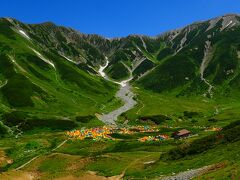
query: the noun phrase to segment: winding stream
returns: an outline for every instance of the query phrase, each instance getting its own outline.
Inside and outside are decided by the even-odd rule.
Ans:
[[[109,62],[108,60],[106,63],[106,65],[102,66],[100,66],[99,73],[103,78],[107,80],[120,85],[120,89],[119,90],[116,94],[116,97],[121,99],[124,103],[124,105],[113,111],[107,114],[104,114],[98,117],[101,121],[107,124],[115,124],[116,120],[117,120],[118,116],[127,111],[133,108],[137,103],[133,98],[134,97],[134,93],[131,90],[131,86],[128,82],[132,80],[132,75],[129,79],[118,82],[110,79],[104,72],[105,68],[108,66]]]

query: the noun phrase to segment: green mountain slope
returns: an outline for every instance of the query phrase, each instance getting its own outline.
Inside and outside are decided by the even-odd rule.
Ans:
[[[155,179],[185,171],[192,173],[188,169],[202,168],[207,165],[212,165],[217,168],[202,176],[216,179],[235,177],[239,177],[239,150],[240,140],[239,136],[240,124],[239,120],[240,96],[240,16],[231,14],[212,19],[208,21],[197,22],[183,28],[167,32],[155,37],[132,35],[122,38],[109,39],[96,35],[86,35],[70,28],[59,26],[49,22],[40,24],[25,24],[13,19],[7,18],[0,19],[0,154],[0,178],[7,179],[13,173],[33,173],[33,176],[39,179],[65,178],[91,175],[95,178],[102,176],[112,177]],[[116,109],[122,104],[118,98],[122,94],[131,98],[132,91],[137,104],[131,109],[121,106],[127,110],[118,117],[118,127],[114,133],[111,127],[105,126],[112,132],[107,135],[97,131],[95,127],[104,126],[97,118],[102,113],[116,113]],[[80,137],[72,138],[66,135],[66,130],[85,129],[86,135],[83,141]],[[181,139],[170,138],[176,132],[183,129],[191,130],[191,136]],[[116,84],[109,82],[131,79],[130,85],[120,87],[124,90],[116,94],[119,88]],[[88,136],[90,131],[96,131],[101,138],[92,138]],[[101,77],[105,73],[109,76],[108,81]],[[89,172],[98,172],[98,174],[85,174]],[[107,65],[104,73],[100,71]],[[20,167],[20,172],[14,169]]]
[[[178,95],[188,95],[193,94],[210,96],[217,95],[235,95],[236,90],[238,90],[239,64],[240,57],[239,54],[240,50],[239,46],[240,30],[239,16],[233,15],[228,15],[208,21],[193,24],[182,29],[167,33],[162,36],[166,43],[166,48],[159,53],[157,57],[161,57],[160,64],[150,73],[138,80],[137,84],[145,88],[158,92],[173,91]]]
[[[50,48],[46,49],[38,42],[38,38],[29,33],[25,32],[23,23],[20,26],[13,24],[13,20],[1,19],[0,24],[0,85],[0,94],[1,108],[0,112],[3,114],[18,111],[24,112],[25,116],[30,119],[43,119],[47,118],[58,119],[65,119],[70,120],[78,116],[94,115],[95,112],[101,112],[102,104],[106,104],[113,99],[117,86],[108,82],[97,76],[95,70],[93,68],[70,61],[60,55],[58,51]],[[46,32],[40,31],[44,34]]]
[[[133,76],[132,84],[141,88],[159,93],[168,93],[174,96],[203,96],[211,98],[216,98],[230,97],[238,99],[239,91],[240,29],[240,16],[231,14],[206,21],[198,22],[177,30],[170,31],[155,37],[132,35],[123,38],[109,39],[96,35],[86,35],[70,28],[59,26],[49,22],[40,24],[25,24],[13,19],[3,17],[0,21],[0,108],[1,115],[15,111],[25,112],[27,118],[34,118],[73,119],[77,116],[92,116],[96,113],[106,111],[117,105],[113,97],[118,87],[102,79],[98,73],[98,68],[109,60],[109,64],[105,71],[110,78],[119,81]]]

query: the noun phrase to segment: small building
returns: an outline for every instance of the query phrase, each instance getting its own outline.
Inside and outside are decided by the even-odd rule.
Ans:
[[[191,134],[191,132],[185,129],[181,129],[183,130],[180,130],[176,132],[175,132],[171,135],[176,139],[184,138],[190,136]]]

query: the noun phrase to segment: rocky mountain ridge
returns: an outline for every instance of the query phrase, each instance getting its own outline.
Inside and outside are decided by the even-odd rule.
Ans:
[[[132,83],[142,88],[161,93],[165,92],[170,93],[176,96],[188,95],[203,95],[211,98],[215,95],[227,96],[232,95],[237,92],[240,86],[239,62],[240,54],[240,16],[231,14],[205,21],[194,23],[186,27],[164,33],[155,37],[132,35],[123,38],[109,39],[96,35],[86,35],[72,29],[59,26],[49,22],[40,24],[25,24],[10,18],[2,18],[0,21],[0,50],[2,66],[7,67],[16,73],[35,81],[34,84],[40,87],[39,82],[44,83],[53,78],[52,74],[57,74],[54,79],[63,84],[70,82],[72,87],[75,83],[81,89],[92,88],[88,79],[101,79],[97,81],[104,81],[98,73],[99,65],[105,65],[108,59],[109,63],[105,71],[110,78],[117,81],[128,79],[131,75],[133,78]],[[1,72],[1,91],[11,83],[9,76],[2,68]],[[2,100],[8,104],[10,101],[3,92]],[[89,77],[81,81],[78,78],[79,73],[85,77]],[[37,96],[42,101],[43,97]],[[33,94],[37,91],[32,90]],[[14,84],[12,88],[16,89]],[[28,74],[32,74],[31,78]],[[40,89],[43,89],[42,84]]]

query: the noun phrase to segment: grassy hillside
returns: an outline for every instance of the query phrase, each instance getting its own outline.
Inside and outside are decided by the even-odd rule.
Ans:
[[[137,81],[137,85],[149,90],[156,92],[172,92],[176,95],[183,95],[187,96],[192,95],[202,95],[214,96],[217,98],[224,96],[236,96],[236,90],[239,90],[238,86],[239,64],[239,43],[240,33],[238,25],[222,30],[222,20],[220,20],[215,26],[208,30],[209,23],[207,22],[196,23],[172,33],[177,33],[175,34],[166,34],[161,38],[168,38],[165,48],[159,52],[158,57],[160,64],[152,71]],[[209,85],[212,85],[211,95],[209,95]],[[171,40],[171,36],[176,37]],[[208,83],[204,82],[203,77]],[[229,18],[233,18],[234,17],[229,16]]]
[[[27,37],[20,33],[18,28],[12,26],[9,21],[5,19],[1,19],[0,25],[1,29],[0,36],[0,80],[1,84],[0,93],[1,106],[5,107],[1,109],[1,115],[7,114],[16,111],[22,112],[26,118],[32,121],[36,120],[39,121],[47,119],[60,120],[62,119],[75,121],[75,117],[82,116],[94,115],[95,113],[104,111],[102,105],[102,103],[106,105],[106,110],[110,110],[115,93],[117,89],[117,86],[105,81],[99,77],[89,73],[84,70],[78,65],[69,61],[65,58],[59,55],[58,51],[52,50],[46,50],[41,47],[33,37],[29,36]],[[115,102],[116,106],[121,103]],[[6,122],[11,119],[5,119]]]
[[[7,177],[11,177],[15,171],[10,171],[36,156],[41,155],[36,159],[18,172],[25,173],[32,173],[38,177],[43,179],[52,178],[66,177],[70,174],[74,177],[84,177],[88,171],[95,171],[97,176],[114,176],[122,174],[126,179],[133,178],[145,178],[150,179],[160,177],[209,165],[214,165],[208,173],[203,176],[210,177],[220,177],[220,175],[225,178],[232,177],[239,178],[239,121],[236,121],[226,126],[220,131],[216,132],[206,131],[208,129],[203,127],[180,124],[176,127],[167,127],[163,125],[158,126],[159,132],[136,132],[132,134],[112,134],[115,140],[94,141],[90,137],[84,140],[70,139],[57,150],[51,151],[67,138],[63,133],[59,132],[35,133],[31,132],[25,133],[22,137],[17,140],[13,138],[5,139],[1,139],[0,143],[5,149],[5,160],[12,159],[14,163],[3,165],[1,170],[9,170]],[[183,127],[190,129],[194,136],[184,139],[179,140],[169,139],[158,141],[151,141],[141,142],[137,139],[147,136],[154,136],[160,134],[165,134],[171,136],[172,133]],[[0,177],[6,175],[4,172]],[[114,163],[117,159],[118,163]]]
[[[239,121],[240,95],[239,91],[240,33],[239,29],[240,19],[238,15],[227,15],[222,17],[203,22],[194,23],[181,29],[170,31],[156,37],[152,37],[133,35],[123,38],[109,39],[96,35],[84,35],[70,28],[61,27],[51,23],[45,23],[33,25],[25,24],[13,19],[0,19],[0,158],[0,171],[5,172],[0,174],[0,179],[33,176],[41,179],[70,178],[80,177],[84,179],[112,177],[113,176],[126,179],[150,179],[170,175],[190,169],[200,168],[207,165],[213,165],[211,170],[202,175],[202,178],[239,178]],[[137,105],[132,109],[124,113],[119,117],[116,130],[106,125],[104,128],[109,130],[108,134],[101,134],[103,123],[97,120],[98,113],[106,113],[114,110],[122,104],[115,96],[118,87],[100,77],[98,73],[99,67],[104,65],[108,59],[109,64],[105,70],[106,74],[112,79],[119,81],[133,76],[131,83]],[[191,136],[183,139],[173,139],[172,134],[182,129],[191,130]],[[75,132],[87,132],[84,139],[80,137],[71,139],[66,131],[79,129]],[[99,131],[101,135],[100,139],[93,137]],[[28,162],[20,171],[14,170]]]

